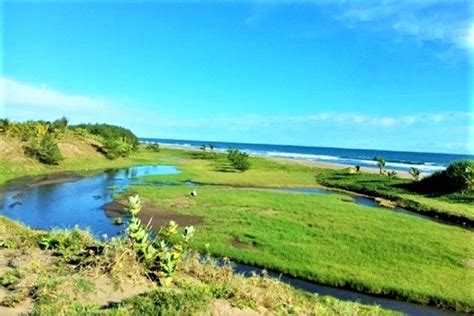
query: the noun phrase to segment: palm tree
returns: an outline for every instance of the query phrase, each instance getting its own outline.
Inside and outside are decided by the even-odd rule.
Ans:
[[[200,146],[200,151],[201,149],[204,153],[206,150],[206,146],[207,145],[203,144]]]
[[[372,159],[375,161],[377,161],[377,166],[379,169],[379,174],[382,175],[383,175],[386,162],[385,162],[384,158],[380,156],[377,156]]]
[[[209,144],[208,146],[211,152],[213,152],[214,146],[213,144]]]
[[[388,172],[387,174],[390,179],[392,179],[396,177],[397,173],[396,171],[390,171],[392,172]]]
[[[415,180],[418,181],[420,177],[420,170],[414,167],[411,167],[409,172],[410,176],[411,174]]]

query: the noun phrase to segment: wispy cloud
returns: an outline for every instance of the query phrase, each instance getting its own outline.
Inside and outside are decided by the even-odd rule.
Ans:
[[[154,111],[149,111],[144,115],[143,109],[131,107],[106,98],[75,95],[49,88],[45,85],[32,85],[20,82],[13,79],[0,77],[0,115],[20,119],[40,118],[51,119],[64,115],[69,116],[75,121],[117,121],[117,117],[124,121],[131,121],[132,116],[135,122],[141,122],[151,124],[159,124],[160,126],[196,128],[204,126],[219,128],[244,128],[282,126],[289,126],[297,124],[324,124],[383,127],[404,126],[419,124],[434,124],[446,122],[472,122],[474,118],[474,113],[468,112],[455,112],[419,113],[400,115],[378,115],[362,113],[321,112],[302,115],[263,115],[255,114],[242,116],[222,117],[165,117]]]
[[[354,27],[362,23],[369,24],[373,24],[377,30],[391,29],[399,36],[398,40],[408,37],[415,39],[420,45],[431,42],[436,42],[460,49],[474,51],[474,21],[471,14],[472,5],[468,2],[458,1],[449,2],[431,1],[374,1],[354,2],[350,2],[344,2],[338,5],[338,12],[336,15],[336,19],[344,23],[349,27]]]

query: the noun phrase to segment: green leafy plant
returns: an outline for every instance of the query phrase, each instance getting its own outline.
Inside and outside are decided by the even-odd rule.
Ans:
[[[157,235],[152,240],[152,234],[149,226],[144,226],[141,221],[137,216],[141,209],[141,202],[138,195],[128,197],[128,211],[131,216],[127,230],[127,235],[140,261],[144,263],[151,275],[157,277],[162,284],[167,284],[171,281],[171,277],[176,270],[180,259],[194,233],[193,226],[185,227],[181,236],[179,236],[178,226],[174,221],[170,221],[166,226],[161,228]]]
[[[0,284],[5,287],[9,288],[13,286],[18,280],[20,277],[20,272],[17,270],[19,269],[11,269],[5,272],[0,275]]]

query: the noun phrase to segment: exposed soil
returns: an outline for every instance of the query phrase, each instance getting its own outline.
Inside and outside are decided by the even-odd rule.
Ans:
[[[183,226],[198,225],[202,223],[201,217],[181,214],[161,208],[159,208],[148,203],[143,203],[142,208],[137,217],[145,224],[151,221],[151,228],[158,229],[172,220],[176,222],[178,225]],[[103,206],[106,215],[112,218],[122,216],[127,214],[126,205],[126,201],[123,199],[119,199]]]
[[[236,237],[233,237],[230,241],[231,246],[232,246],[239,249],[250,249],[255,247],[254,245],[244,242],[240,240]]]
[[[203,314],[206,315],[229,316],[243,316],[266,315],[272,315],[275,314],[268,311],[263,311],[261,312],[247,308],[241,309],[237,307],[233,307],[228,301],[219,299],[214,302],[212,310],[209,312]]]

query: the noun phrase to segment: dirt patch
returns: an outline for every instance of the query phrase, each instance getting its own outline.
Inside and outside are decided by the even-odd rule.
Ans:
[[[238,238],[237,237],[233,237],[230,241],[230,245],[236,248],[241,249],[250,249],[255,248],[255,246],[254,244],[250,244],[242,241]]]
[[[474,269],[474,258],[470,258],[465,260],[465,264],[468,268],[473,269]]]
[[[188,197],[186,198],[174,199],[173,202],[172,206],[178,208],[178,209],[183,208],[187,208],[194,204],[194,200]]]
[[[151,225],[154,229],[158,229],[172,220],[176,222],[180,226],[198,225],[202,223],[201,217],[181,214],[160,208],[159,208],[148,203],[143,203],[142,208],[138,216],[145,225],[151,220]],[[103,208],[107,216],[112,218],[127,215],[126,204],[125,199],[120,199],[104,205]]]
[[[261,312],[247,308],[241,309],[237,307],[233,307],[228,301],[221,299],[217,299],[212,306],[212,310],[208,313],[204,313],[204,315],[208,315],[231,316],[244,316],[265,315],[269,315],[274,314],[267,311]]]
[[[393,209],[397,207],[397,204],[395,202],[385,199],[377,197],[376,199],[375,197],[375,201],[382,207]]]
[[[271,208],[267,209],[266,209],[262,211],[262,214],[266,216],[270,216],[270,217],[275,215],[278,214],[278,211],[275,210]]]

